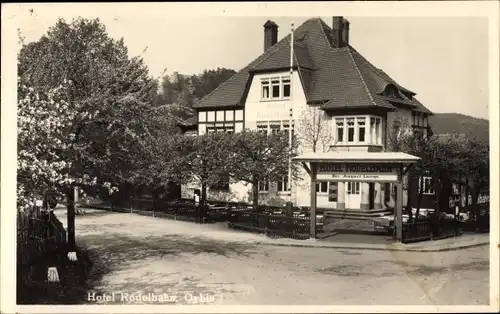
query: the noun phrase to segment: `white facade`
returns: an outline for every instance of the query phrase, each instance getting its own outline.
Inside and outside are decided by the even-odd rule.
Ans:
[[[296,70],[290,78],[290,71],[285,71],[268,74],[254,74],[243,110],[210,110],[198,112],[198,134],[204,134],[208,132],[238,132],[244,129],[257,130],[268,132],[280,130],[287,130],[291,125],[296,135],[300,138],[301,134],[301,122],[304,118],[304,113],[309,109],[299,75]],[[335,150],[342,151],[366,151],[374,147],[382,151],[386,144],[387,132],[397,119],[406,119],[410,125],[427,126],[427,120],[412,116],[412,111],[408,109],[399,109],[395,112],[388,112],[387,117],[366,114],[329,116],[326,117],[327,127],[332,135],[330,146]],[[317,206],[322,208],[355,209],[365,209],[374,204],[369,204],[370,186],[374,195],[375,208],[380,208],[384,202],[384,192],[382,186],[378,183],[371,184],[360,182],[337,182],[319,181],[317,185]],[[298,206],[309,206],[310,200],[309,175],[301,168],[300,180],[292,182],[290,190],[288,186],[288,179],[284,178],[283,182],[271,183],[263,182],[259,184],[260,198],[261,202],[265,203],[272,199],[274,204],[291,201]],[[251,184],[243,183],[229,184],[229,191],[208,190],[208,199],[232,201],[250,201]],[[191,197],[194,188],[200,188],[194,181],[191,185],[183,186],[183,197]],[[299,153],[305,153],[311,151],[311,147],[300,145]],[[331,199],[331,192],[337,190],[337,202]]]

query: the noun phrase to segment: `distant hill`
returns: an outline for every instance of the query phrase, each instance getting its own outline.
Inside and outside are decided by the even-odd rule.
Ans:
[[[429,117],[429,122],[434,134],[451,134],[454,132],[461,134],[465,134],[474,136],[484,140],[489,140],[489,121],[487,120],[461,114],[453,113],[435,113],[435,115]]]

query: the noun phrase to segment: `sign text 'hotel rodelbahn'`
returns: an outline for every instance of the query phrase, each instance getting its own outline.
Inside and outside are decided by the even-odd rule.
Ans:
[[[318,163],[318,168],[317,180],[324,180],[347,181],[372,182],[398,182],[398,169],[396,165],[384,164],[373,164],[365,163],[367,164],[353,163],[354,164],[346,163]]]

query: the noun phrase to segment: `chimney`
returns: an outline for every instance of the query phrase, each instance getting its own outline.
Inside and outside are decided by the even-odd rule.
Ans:
[[[348,20],[344,19],[343,22],[343,26],[342,39],[344,46],[348,46],[349,44],[349,28],[350,24]]]
[[[266,51],[278,42],[278,25],[272,21],[268,20],[264,25],[264,51]]]
[[[341,16],[334,16],[332,19],[332,33],[333,45],[337,48],[341,48],[347,46],[349,43],[349,27],[350,23]]]

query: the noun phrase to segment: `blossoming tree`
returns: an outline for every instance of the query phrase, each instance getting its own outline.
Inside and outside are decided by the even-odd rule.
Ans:
[[[18,94],[18,191],[19,205],[24,206],[51,187],[66,195],[68,202],[68,245],[74,245],[74,187],[84,190],[97,184],[112,193],[116,191],[119,183],[129,181],[138,181],[142,179],[140,162],[156,129],[161,129],[161,115],[153,100],[157,92],[157,82],[149,76],[148,70],[140,57],[129,58],[123,40],[116,41],[108,36],[104,26],[97,20],[76,19],[70,23],[61,20],[54,26],[39,41],[23,45],[18,58],[19,89]]]

